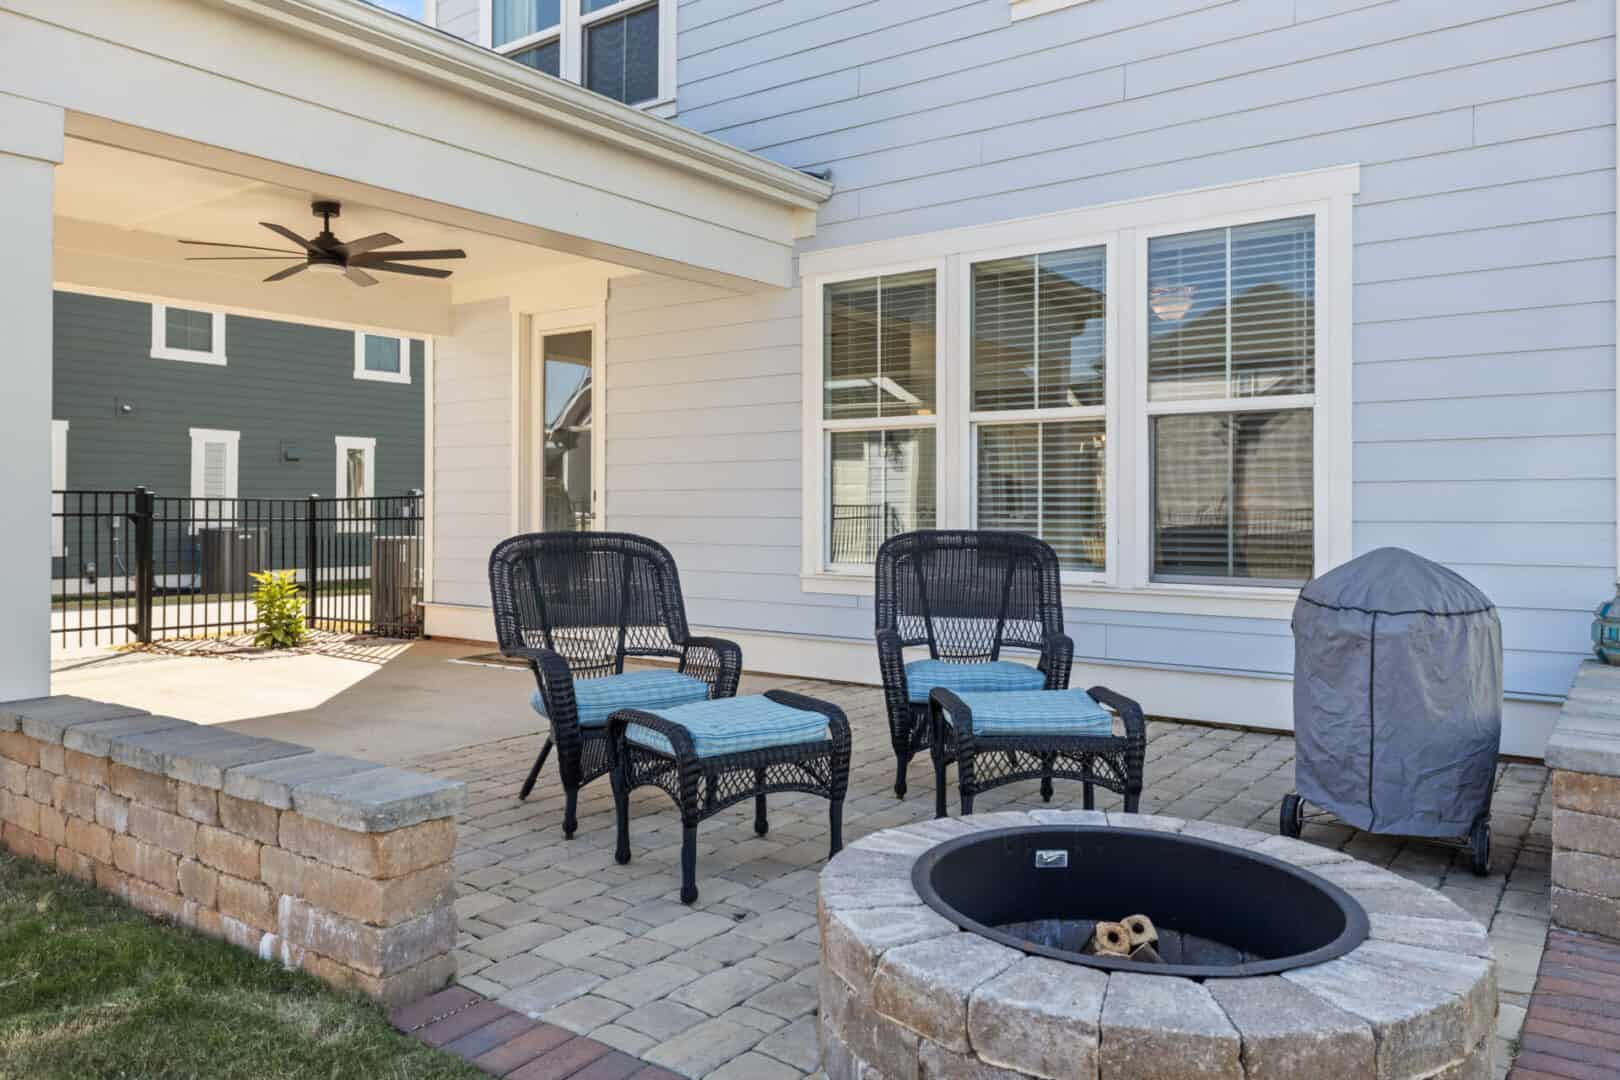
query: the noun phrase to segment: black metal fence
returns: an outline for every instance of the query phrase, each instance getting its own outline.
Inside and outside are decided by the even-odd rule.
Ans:
[[[253,573],[290,570],[302,589],[308,626],[320,630],[416,638],[421,632],[424,524],[422,494],[352,499],[203,498],[163,496],[139,488],[132,491],[54,491],[51,632],[60,645],[70,647],[240,635],[256,630]]]

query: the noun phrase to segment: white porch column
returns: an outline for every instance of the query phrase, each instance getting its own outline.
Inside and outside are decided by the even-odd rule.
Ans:
[[[6,237],[7,258],[0,260],[0,323],[6,343],[0,411],[0,503],[7,511],[0,531],[0,701],[49,694],[50,511],[53,315],[53,168],[63,160],[64,114],[61,108],[0,94],[0,234]]]

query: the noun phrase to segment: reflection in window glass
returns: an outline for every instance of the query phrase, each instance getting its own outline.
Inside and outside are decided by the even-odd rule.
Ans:
[[[627,104],[634,104],[655,99],[659,92],[659,18],[657,4],[594,24],[586,29],[585,54],[585,84],[587,88]]]
[[[165,308],[165,343],[168,348],[204,352],[213,352],[213,316],[208,312],[172,307]]]
[[[1159,416],[1152,420],[1154,546],[1153,573],[1157,580],[1235,579],[1260,583],[1297,584],[1310,580],[1314,566],[1313,415],[1310,409]]]
[[[398,374],[402,371],[401,339],[371,335],[367,334],[365,338],[364,365],[366,370],[371,371]]]
[[[511,59],[549,75],[556,76],[560,75],[560,41],[554,40],[544,44],[510,54]]]
[[[982,425],[977,426],[977,520],[979,528],[1017,531],[1041,537],[1054,547],[1063,570],[1100,572],[1106,568],[1106,479],[1105,422],[1100,419],[1065,422]]]
[[[1311,216],[1151,239],[1149,246],[1149,392],[1151,400],[1223,399],[1312,393],[1314,374],[1315,223]]]
[[[543,411],[544,417],[544,481],[543,502],[544,528],[549,531],[580,531],[589,529],[593,521],[592,417],[592,333],[587,331],[546,336],[543,343],[544,361]]]
[[[496,47],[558,26],[560,22],[560,0],[492,0],[492,46]]]
[[[345,472],[346,476],[346,494],[348,498],[357,499],[369,497],[370,493],[366,489],[366,450],[356,447],[351,447],[346,452]]]
[[[934,415],[935,406],[936,358],[936,288],[933,270],[832,284],[825,287],[824,350],[824,418],[839,419]]]
[[[932,429],[855,432],[837,431],[829,433],[831,465],[829,559],[831,563],[864,564],[873,562],[881,542],[901,532],[934,528],[937,520],[935,434]]]
[[[995,260],[973,265],[972,407],[975,411],[1096,406],[1104,404],[1106,349],[1106,249],[1098,247]]]

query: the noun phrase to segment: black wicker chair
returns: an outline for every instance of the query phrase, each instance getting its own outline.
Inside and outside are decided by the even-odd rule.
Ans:
[[[968,665],[999,664],[1004,649],[1030,650],[1040,655],[1032,685],[979,685],[973,689],[1067,689],[1074,645],[1063,629],[1058,557],[1050,545],[1028,534],[997,531],[927,531],[900,534],[886,541],[877,553],[875,598],[877,646],[896,763],[895,794],[903,799],[907,788],[906,771],[914,755],[930,746],[929,686],[909,687],[904,648],[926,645],[930,661]],[[981,667],[993,681],[997,673]]]
[[[742,668],[741,647],[727,640],[690,636],[676,566],[668,550],[653,540],[630,534],[598,532],[547,532],[514,536],[497,545],[490,557],[490,580],[497,635],[502,655],[527,660],[538,681],[537,707],[541,705],[552,729],[518,796],[527,800],[554,745],[565,796],[564,832],[571,838],[577,827],[577,800],[580,787],[610,771],[606,717],[616,708],[673,706],[691,698],[661,699],[659,688],[642,685],[640,695],[593,707],[592,723],[581,724],[580,682],[624,674],[626,658],[664,658],[676,660],[675,673],[706,683],[708,698],[734,697]]]

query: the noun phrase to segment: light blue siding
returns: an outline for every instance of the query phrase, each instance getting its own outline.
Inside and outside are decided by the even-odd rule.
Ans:
[[[1503,609],[1509,692],[1561,695],[1583,650],[1590,607],[1610,594],[1615,573],[1615,225],[1614,4],[1604,0],[1102,0],[1013,23],[1004,0],[681,0],[678,121],[793,166],[830,169],[837,189],[808,248],[862,242],[1353,162],[1364,166],[1354,219],[1354,549],[1397,543],[1452,565],[1491,593]],[[608,503],[611,525],[665,537],[686,570],[695,621],[706,625],[870,639],[870,601],[800,592],[800,334],[798,293],[739,298],[680,282],[648,278],[616,282],[608,307]],[[1069,630],[1087,659],[1285,675],[1293,665],[1287,621],[1071,611]]]

